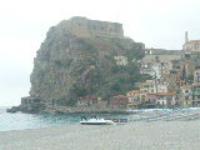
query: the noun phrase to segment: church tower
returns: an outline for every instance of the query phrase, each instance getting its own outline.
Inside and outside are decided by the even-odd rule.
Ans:
[[[188,31],[186,31],[185,34],[185,43],[189,42],[188,33]]]

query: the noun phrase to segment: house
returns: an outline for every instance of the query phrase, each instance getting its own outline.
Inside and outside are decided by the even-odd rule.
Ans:
[[[114,56],[114,60],[115,59],[117,65],[120,66],[126,66],[128,63],[128,58],[124,56]]]
[[[148,94],[148,101],[153,104],[161,106],[168,106],[168,107],[177,105],[176,97],[176,93],[174,92],[169,92],[165,93],[158,93]]]
[[[200,69],[196,69],[194,72],[194,83],[197,84],[195,83],[200,83]]]
[[[147,94],[152,93],[156,93],[156,88],[155,84],[156,86],[155,82],[157,81],[151,80],[146,80],[145,82],[141,83],[139,87],[140,91],[140,101],[141,103],[145,103],[147,100]]]
[[[157,81],[153,80],[146,80],[146,81],[140,84],[140,93],[155,93],[156,91],[156,84],[155,86],[156,83],[155,82]]]
[[[127,108],[128,104],[129,104],[129,100],[127,96],[121,95],[116,95],[118,96],[113,96],[113,97],[110,101],[110,106],[113,108]]]
[[[169,84],[166,82],[158,82],[156,86],[157,86],[157,93],[167,93],[168,92],[168,88]]]
[[[129,91],[127,94],[127,95],[129,102],[129,107],[135,108],[139,105],[141,104],[140,97],[140,91],[138,90],[131,90],[133,91]]]
[[[154,49],[146,49],[145,53],[145,57],[141,60],[141,67],[140,72],[143,74],[148,74],[152,76],[152,77],[156,77],[158,79],[162,79],[163,75],[169,74],[173,66],[172,65],[172,61],[176,60],[180,60],[181,58],[181,54],[182,54],[180,50],[172,50]]]
[[[140,85],[140,92],[141,94],[144,93],[144,95],[148,93],[164,93],[168,92],[168,83],[163,81],[163,82],[159,80],[155,80],[157,79],[153,80],[147,80],[143,83]]]
[[[200,106],[200,84],[193,84],[192,87],[192,105],[195,106]]]
[[[169,79],[175,83],[178,88],[179,86],[179,88],[184,85],[185,85],[186,79],[187,75],[188,76],[186,72],[187,72],[186,69],[186,65],[180,60],[176,60],[172,61],[173,66],[171,70],[170,69]]]
[[[77,103],[77,106],[88,106],[92,105],[97,104],[98,100],[96,96],[82,96],[84,97],[80,97]]]
[[[191,86],[187,85],[183,86],[180,88],[182,94],[181,99],[183,107],[184,106],[192,106],[192,90]]]
[[[160,79],[161,78],[162,66],[160,63],[143,63],[142,65],[141,63],[140,73],[143,74],[147,74],[157,79]]]

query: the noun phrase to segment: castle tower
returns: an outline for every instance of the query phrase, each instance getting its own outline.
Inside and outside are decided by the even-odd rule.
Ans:
[[[185,34],[185,43],[189,42],[188,33],[188,31],[186,31]]]

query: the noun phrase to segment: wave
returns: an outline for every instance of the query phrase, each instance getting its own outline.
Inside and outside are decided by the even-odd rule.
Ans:
[[[192,107],[190,108],[185,108],[167,109],[147,109],[135,110],[135,114],[131,115],[129,118],[129,119],[131,122],[142,121],[150,122],[155,121],[185,121],[200,120],[200,108],[196,107]]]

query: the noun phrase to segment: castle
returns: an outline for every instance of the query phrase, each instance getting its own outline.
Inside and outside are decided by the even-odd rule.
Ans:
[[[84,17],[74,17],[69,20],[63,22],[65,27],[72,33],[77,36],[79,37],[83,37],[87,38],[92,37],[100,37],[117,38],[123,38],[124,36],[123,27],[122,29],[122,24],[116,23],[105,22],[105,21],[90,20]]]

